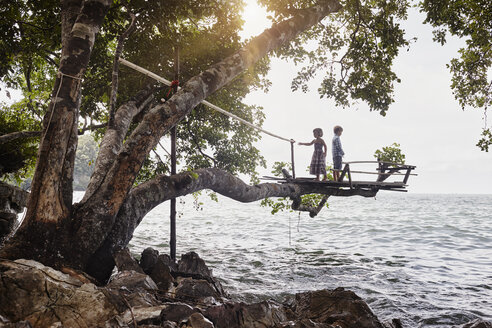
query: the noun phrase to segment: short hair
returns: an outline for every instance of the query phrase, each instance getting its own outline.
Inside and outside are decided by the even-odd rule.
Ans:
[[[342,132],[343,130],[343,128],[341,126],[337,125],[333,128],[335,129],[333,130],[335,134],[338,134],[338,132]]]
[[[321,138],[323,135],[323,130],[320,128],[316,128],[314,129],[313,130],[313,134],[314,134],[318,133]]]

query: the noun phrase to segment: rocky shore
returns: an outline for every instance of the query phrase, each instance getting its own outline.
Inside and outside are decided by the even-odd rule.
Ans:
[[[68,269],[57,271],[34,261],[26,260],[0,260],[0,327],[115,327],[218,328],[264,328],[269,327],[288,328],[398,328],[403,326],[397,318],[389,322],[380,322],[363,300],[351,291],[341,288],[300,293],[281,303],[273,300],[250,304],[232,301],[202,259],[194,252],[187,253],[176,263],[167,255],[159,255],[158,251],[148,248],[143,252],[139,262],[132,258],[128,250],[122,251],[115,256],[117,271],[106,286],[97,286],[93,279],[85,274]],[[475,321],[461,327],[464,328],[492,328],[491,322]]]

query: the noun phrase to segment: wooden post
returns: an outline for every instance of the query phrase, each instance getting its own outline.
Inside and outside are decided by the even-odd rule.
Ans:
[[[292,139],[290,143],[291,145],[291,156],[292,172],[292,176],[294,180],[296,176],[295,175],[295,171],[294,154],[294,143]]]
[[[349,164],[347,164],[349,163],[345,164],[344,168],[341,172],[341,174],[338,180],[338,182],[342,182],[346,174],[349,169]]]
[[[403,183],[406,184],[407,184],[408,179],[410,175],[412,169],[410,168],[412,167],[408,167],[407,170],[407,171],[403,180]]]
[[[176,199],[172,197],[170,205],[170,256],[174,261],[176,258]],[[176,175],[176,127],[171,128],[171,175]],[[175,49],[174,76],[174,80],[179,81],[179,50],[177,46]],[[179,86],[175,84],[173,86],[173,94],[177,92]]]

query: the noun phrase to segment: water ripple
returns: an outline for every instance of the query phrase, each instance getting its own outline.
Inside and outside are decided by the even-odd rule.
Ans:
[[[222,198],[219,203],[204,200],[205,205],[202,211],[194,211],[190,197],[178,204],[180,215],[177,221],[177,255],[193,250],[198,252],[221,280],[231,295],[238,300],[249,302],[273,298],[281,300],[297,292],[326,288],[347,287],[365,299],[379,318],[385,320],[400,318],[406,327],[430,327],[441,328],[461,325],[477,318],[492,321],[492,195],[426,195],[381,193],[376,200],[356,197],[330,199],[330,209],[322,211],[317,218],[311,219],[305,214],[284,213],[274,216],[257,204],[243,204]],[[168,204],[163,204],[149,214],[135,232],[130,248],[136,255],[149,245],[167,254],[169,230],[167,218]]]

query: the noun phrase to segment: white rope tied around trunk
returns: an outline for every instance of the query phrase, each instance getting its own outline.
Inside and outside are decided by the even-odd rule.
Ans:
[[[46,136],[49,127],[55,110],[56,105],[58,100],[57,99],[62,85],[63,79],[64,76],[81,81],[83,77],[74,76],[67,74],[63,73],[59,70],[56,75],[60,77],[60,80],[58,88],[54,98],[53,99],[53,107],[51,111],[47,126],[44,134],[40,140],[42,141]]]
[[[201,103],[213,109],[242,123],[248,126],[271,136],[291,143],[296,143],[293,139],[289,138],[285,138],[268,131],[245,120],[203,99]],[[172,82],[153,73],[145,69],[122,58],[119,58],[120,63],[148,76],[156,80],[169,86],[171,86]]]

